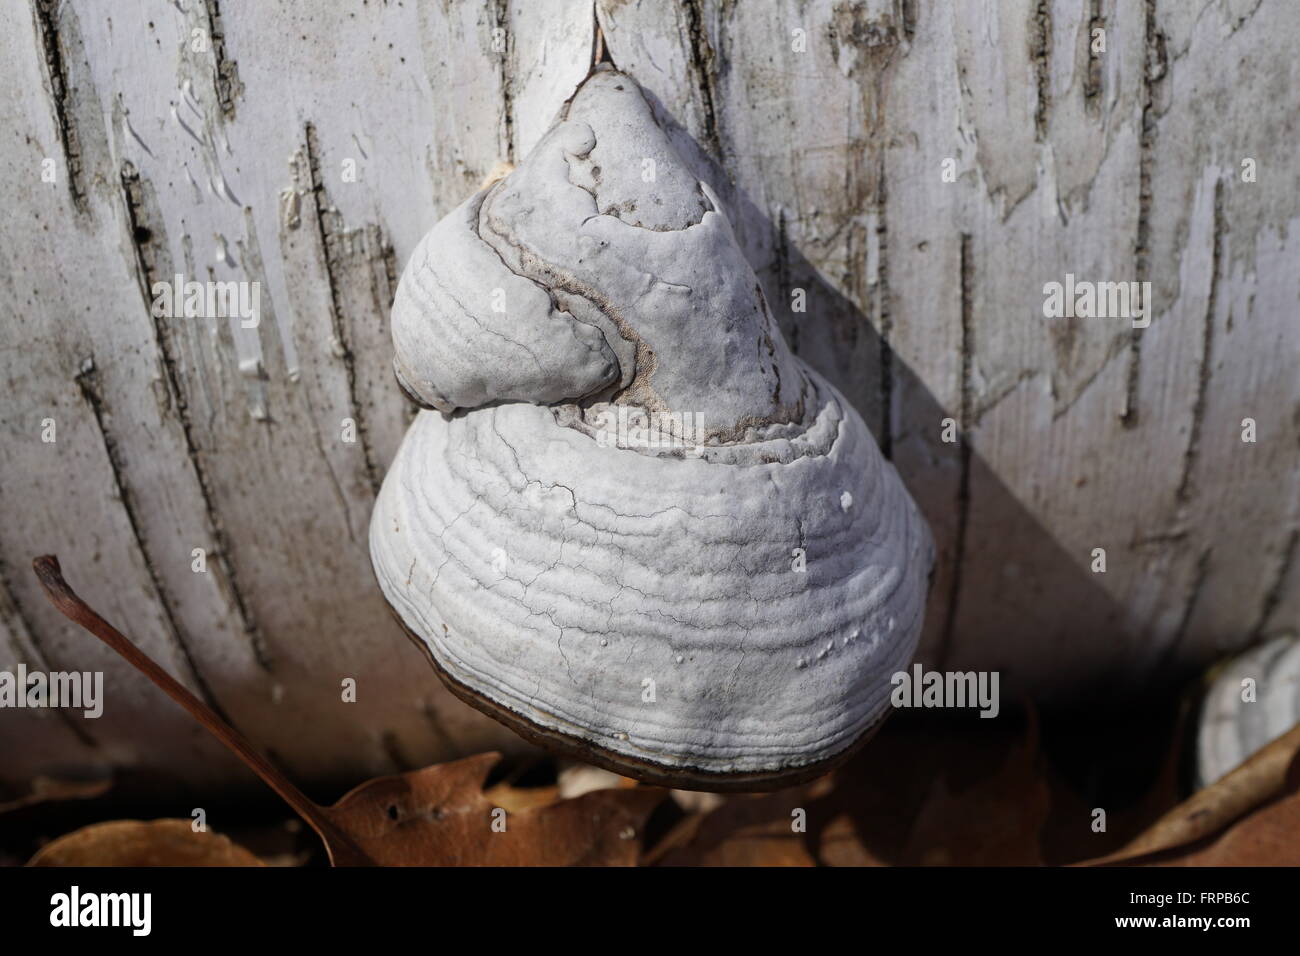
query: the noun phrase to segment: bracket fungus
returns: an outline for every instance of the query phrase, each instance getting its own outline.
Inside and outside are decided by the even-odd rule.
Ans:
[[[608,67],[596,69],[519,167],[445,216],[419,243],[402,276],[392,312],[396,375],[403,388],[422,405],[385,480],[371,521],[370,544],[375,573],[387,600],[454,692],[531,740],[640,779],[689,790],[768,789],[812,778],[845,757],[885,717],[892,675],[911,662],[920,629],[933,548],[927,525],[858,415],[839,392],[789,350],[716,195],[683,164],[633,79]]]

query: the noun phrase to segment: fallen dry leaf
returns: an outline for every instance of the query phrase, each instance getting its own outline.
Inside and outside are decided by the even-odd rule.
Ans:
[[[649,864],[756,866],[940,864],[1027,865],[1050,859],[1076,859],[1062,850],[1083,842],[1074,831],[1088,823],[1090,803],[1063,780],[1055,780],[1039,745],[1037,723],[1031,707],[1026,730],[1018,721],[943,723],[895,718],[871,746],[831,776],[777,794],[727,796],[719,806],[682,800],[676,812],[686,814],[640,861]],[[54,606],[111,646],[171,696],[260,775],[321,836],[334,865],[510,865],[635,864],[641,855],[646,820],[665,792],[637,786],[595,790],[575,799],[562,799],[573,779],[534,789],[499,783],[485,791],[482,785],[498,757],[491,754],[370,781],[327,808],[310,801],[244,739],[75,596],[60,574],[57,561],[47,557],[34,563]],[[1298,727],[1226,777],[1168,813],[1117,854],[1091,863],[1127,865],[1273,863],[1293,860],[1299,809],[1285,781],[1285,769],[1300,746]],[[1117,808],[1125,825],[1114,830],[1118,842],[1174,799],[1179,731],[1161,771],[1136,799]],[[791,826],[798,810],[805,827]]]
[[[651,788],[594,791],[575,799],[529,805],[513,787],[484,792],[481,786],[500,755],[491,753],[366,782],[323,812],[372,860],[388,865],[635,865],[639,858],[645,820],[664,797],[664,791]],[[516,805],[514,811],[490,798],[490,793]]]
[[[1300,793],[1294,793],[1257,810],[1234,824],[1217,837],[1175,850],[1143,857],[1144,865],[1159,867],[1178,866],[1206,866],[1229,867],[1252,866],[1300,866]]]
[[[946,727],[936,734],[933,725],[894,719],[866,748],[840,769],[807,785],[760,796],[730,795],[714,810],[686,815],[647,853],[645,862],[656,865],[788,866],[793,865],[875,866],[902,863],[1008,864],[1041,862],[1038,837],[1047,813],[1048,791],[1039,760],[1036,724],[1032,715],[1024,729],[1012,722],[997,726],[984,722]],[[791,826],[800,810],[806,832]]]
[[[264,866],[258,858],[226,837],[209,831],[195,831],[190,820],[163,819],[152,821],[121,820],[101,823],[81,828],[50,842],[34,855],[28,865],[36,867],[165,867],[174,866],[219,867]]]
[[[913,825],[901,859],[904,863],[926,865],[1042,865],[1039,835],[1048,817],[1049,790],[1039,765],[1037,724],[1031,709],[1024,740],[1015,741],[996,769],[965,786],[953,783],[946,772],[936,779]]]
[[[482,793],[493,807],[499,807],[511,813],[548,806],[561,799],[560,788],[555,785],[519,788],[503,782],[494,785]]]
[[[806,833],[793,828],[794,814],[808,805],[807,786],[761,795],[730,795],[721,807],[709,813],[691,815],[679,822],[648,856],[647,862],[666,866],[815,866],[817,862],[808,849]]]
[[[1160,818],[1140,835],[1116,853],[1090,861],[1091,865],[1118,863],[1193,843],[1219,831],[1255,808],[1274,800],[1287,791],[1288,768],[1300,757],[1300,726],[1297,726],[1256,753],[1238,768],[1210,786],[1199,791]]]
[[[334,865],[629,865],[638,862],[645,821],[666,792],[649,788],[598,791],[570,800],[512,810],[490,801],[482,785],[499,755],[492,753],[365,782],[329,808],[314,803],[246,739],[79,598],[63,578],[56,557],[36,558],[33,566],[50,600],[59,611],[107,644],[175,700],[284,799],[321,838]],[[496,791],[519,806],[518,792]]]
[[[39,775],[31,780],[29,792],[22,796],[0,803],[0,814],[43,804],[63,801],[91,799],[103,795],[112,788],[113,782],[111,777],[103,777],[91,779],[61,778]]]
[[[832,819],[821,835],[819,846],[819,859],[822,865],[840,867],[869,867],[888,866],[887,862],[881,859],[860,841],[857,823],[846,813]]]
[[[1233,823],[1220,833],[1213,832],[1195,841],[1162,848],[1143,854],[1094,860],[1092,865],[1128,867],[1205,866],[1300,866],[1300,751],[1291,756],[1282,775],[1275,798]],[[1278,758],[1276,753],[1261,764],[1268,770],[1257,770],[1255,779],[1274,781]],[[1175,833],[1187,832],[1185,823],[1181,830],[1173,826],[1166,832]],[[1228,792],[1234,800],[1243,790],[1239,789]]]

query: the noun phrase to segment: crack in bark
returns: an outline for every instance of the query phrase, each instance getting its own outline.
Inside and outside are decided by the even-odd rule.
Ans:
[[[1264,596],[1256,623],[1250,632],[1249,646],[1257,645],[1262,640],[1270,619],[1280,604],[1286,580],[1295,561],[1300,546],[1300,528],[1292,530],[1283,549],[1283,553],[1272,581]]]
[[[1049,114],[1051,103],[1051,66],[1052,20],[1050,0],[1038,0],[1031,24],[1031,43],[1030,56],[1034,70],[1036,90],[1036,102],[1034,118],[1037,142],[1046,141]]]
[[[886,460],[892,460],[892,404],[894,384],[894,355],[891,343],[893,320],[890,299],[888,259],[888,229],[886,215],[886,191],[884,151],[882,148],[879,164],[875,204],[877,216],[876,232],[877,236],[877,295],[879,307],[880,417],[879,448]]]
[[[73,117],[72,96],[65,53],[59,31],[59,21],[63,6],[62,0],[34,0],[33,15],[40,40],[50,88],[55,122],[67,169],[68,190],[77,213],[86,213],[88,208],[82,163],[82,153],[78,129]]]
[[[92,413],[110,466],[117,495],[162,611],[162,618],[171,641],[177,649],[187,671],[202,700],[227,722],[231,722],[202,675],[175,615],[175,602],[164,581],[142,529],[138,504],[128,481],[121,451],[109,427],[111,412],[106,409],[98,373],[91,359],[75,377],[82,398]]]
[[[234,118],[236,99],[242,95],[243,86],[238,77],[238,70],[235,61],[227,57],[224,27],[220,10],[220,0],[203,0],[204,10],[208,23],[208,30],[213,58],[213,81],[217,101],[224,117],[229,120]]]
[[[688,56],[703,115],[703,133],[709,150],[717,160],[722,161],[723,151],[719,131],[713,84],[715,77],[714,71],[718,60],[717,54],[709,40],[703,21],[703,13],[700,0],[681,0],[686,17]]]
[[[1138,283],[1150,280],[1150,227],[1152,200],[1152,172],[1156,139],[1154,99],[1155,85],[1165,77],[1167,58],[1164,35],[1158,31],[1156,12],[1157,0],[1144,0],[1144,29],[1146,60],[1142,76],[1142,106],[1139,145],[1139,210],[1134,252]],[[1141,372],[1141,350],[1144,328],[1133,328],[1130,337],[1130,363],[1126,379],[1124,407],[1120,417],[1122,427],[1135,428],[1139,419],[1138,397]]]
[[[147,223],[145,204],[145,185],[134,165],[128,161],[123,163],[120,176],[130,238],[135,255],[135,270],[145,307],[153,318],[156,346],[166,378],[170,397],[182,430],[188,460],[195,474],[204,507],[206,523],[216,547],[211,553],[227,586],[228,594],[259,666],[270,673],[272,660],[260,629],[244,598],[231,556],[230,542],[219,516],[211,483],[198,448],[168,325],[165,317],[153,316],[151,290],[159,274],[153,230]]]
[[[972,451],[969,432],[974,401],[972,375],[974,347],[973,318],[974,269],[971,252],[972,236],[963,232],[960,239],[961,331],[960,444],[960,474],[956,498],[957,520],[954,538],[952,579],[948,597],[943,631],[937,657],[939,670],[946,666],[950,652],[959,604],[971,501],[970,481],[971,477]]]
[[[375,238],[379,252],[379,261],[382,266],[386,287],[386,294],[383,301],[376,301],[380,312],[386,315],[391,312],[400,278],[400,269],[392,243],[383,234],[383,230],[375,226],[376,234]]]
[[[502,31],[504,47],[499,53],[499,78],[501,86],[504,151],[506,160],[511,163],[515,162],[513,105],[514,92],[512,86],[514,45],[512,32],[509,27],[510,17],[510,0],[490,0],[490,14],[495,28]]]
[[[902,19],[904,35],[907,40],[911,41],[915,34],[918,17],[918,0],[901,0]]]
[[[302,397],[308,411],[310,424],[310,431],[317,453],[327,475],[344,520],[349,536],[349,540],[356,544],[351,511],[347,498],[325,448],[318,424],[318,419],[309,389],[303,389]]]
[[[305,156],[308,168],[309,184],[315,208],[317,228],[328,285],[331,323],[345,369],[349,406],[356,427],[358,443],[361,448],[365,475],[373,495],[378,495],[382,483],[369,439],[368,424],[358,392],[355,357],[349,324],[343,313],[339,290],[339,273],[342,269],[340,245],[347,239],[341,216],[329,201],[321,175],[319,145],[314,124],[308,122],[305,127]]]
[[[1171,661],[1175,660],[1178,651],[1182,644],[1189,629],[1191,619],[1209,575],[1209,559],[1213,549],[1208,547],[1202,551],[1197,560],[1192,583],[1179,622],[1169,643],[1160,654],[1158,664],[1151,672],[1157,674],[1166,673]]]
[[[1199,457],[1201,439],[1206,411],[1209,384],[1212,373],[1215,315],[1217,308],[1225,229],[1224,198],[1224,183],[1220,177],[1215,186],[1212,260],[1209,291],[1203,329],[1202,359],[1200,363],[1189,438],[1184,454],[1181,477],[1177,490],[1177,500],[1181,503],[1189,502],[1193,492],[1193,473]]]
[[[1178,544],[1188,539],[1189,531],[1185,528],[1146,534],[1136,534],[1131,538],[1129,545],[1131,549],[1147,548],[1162,549],[1171,544]]]
[[[790,266],[789,251],[789,242],[785,211],[784,207],[778,207],[775,218],[775,267],[777,287],[782,298],[783,308],[788,310],[790,317],[788,341],[790,350],[794,355],[799,355],[799,324],[792,307],[791,296],[793,289]]]
[[[1105,30],[1107,21],[1102,9],[1102,0],[1089,0],[1089,17],[1085,41],[1088,57],[1084,81],[1082,86],[1086,111],[1095,118],[1099,116],[1104,83],[1104,76],[1102,55],[1093,51],[1093,34],[1097,29]]]

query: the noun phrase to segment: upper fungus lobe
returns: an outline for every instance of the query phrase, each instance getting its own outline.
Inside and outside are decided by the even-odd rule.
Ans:
[[[503,401],[525,401],[544,404],[576,399],[597,391],[619,378],[618,361],[601,331],[556,308],[549,293],[536,283],[511,271],[477,233],[477,219],[487,191],[476,194],[438,223],[419,243],[397,289],[392,314],[396,375],[406,389],[423,402],[445,412]]]
[[[477,231],[512,271],[531,278],[564,300],[577,316],[602,330],[618,357],[623,374],[611,399],[664,414],[693,413],[706,419],[710,439],[732,441],[747,428],[799,420],[805,412],[799,364],[786,347],[757,280],[716,197],[680,158],[634,83],[619,74],[608,72],[592,76],[572,99],[566,114],[542,139],[522,164],[483,199]]]

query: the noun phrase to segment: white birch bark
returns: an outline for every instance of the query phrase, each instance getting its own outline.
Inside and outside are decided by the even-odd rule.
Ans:
[[[364,533],[375,492],[410,416],[390,376],[387,307],[414,243],[497,163],[523,156],[589,67],[598,19],[611,57],[650,92],[678,132],[682,155],[718,188],[793,346],[854,401],[926,513],[940,549],[922,654],[928,665],[1003,670],[1005,687],[1064,705],[1106,687],[1116,704],[1150,680],[1173,680],[1223,653],[1300,627],[1300,228],[1300,163],[1295,154],[1296,79],[1290,40],[1300,32],[1300,7],[1288,0],[809,0],[801,2],[514,0],[406,5],[23,0],[0,13],[5,81],[0,274],[8,307],[0,327],[0,665],[104,671],[109,697],[98,722],[44,712],[0,712],[0,780],[84,764],[145,769],[234,786],[249,780],[174,705],[47,606],[28,568],[33,555],[54,551],[86,598],[301,779],[339,782],[483,749],[518,746],[509,734],[450,698],[392,620],[371,577]],[[175,276],[261,283],[262,325],[152,317],[150,288]],[[1138,334],[1125,319],[1044,319],[1044,282],[1151,281],[1154,319]],[[1258,442],[1242,443],[1242,418],[1255,419]],[[193,548],[206,550],[207,573],[191,571]],[[358,680],[357,703],[342,701],[345,677]],[[943,419],[955,421],[962,441],[943,442]],[[1093,549],[1106,549],[1106,573],[1091,571]],[[41,442],[44,419],[57,422],[57,442]]]

